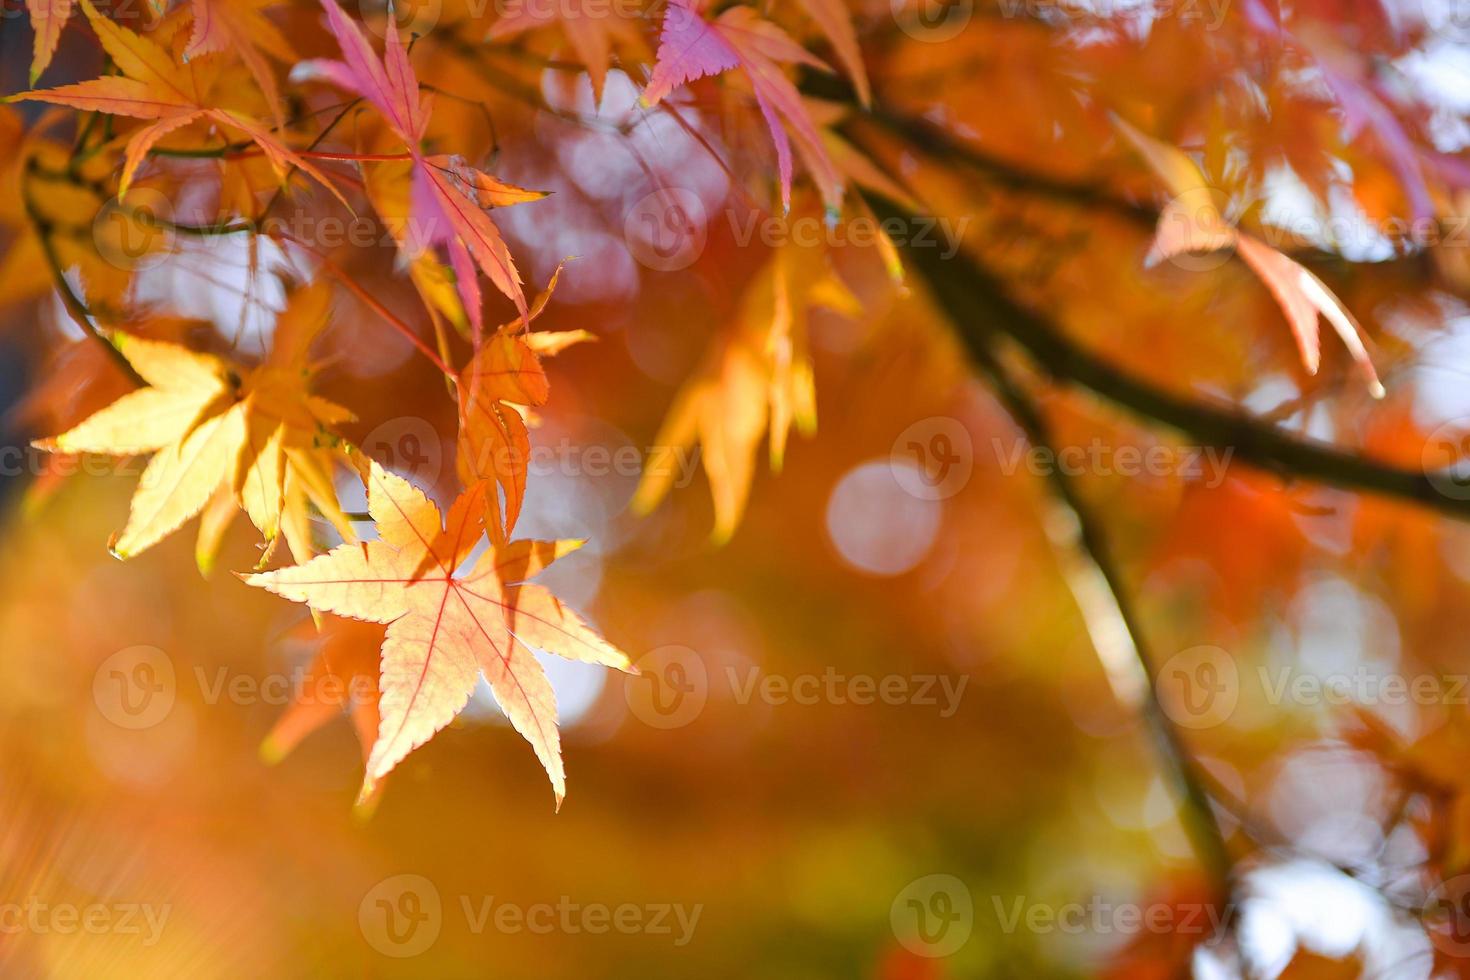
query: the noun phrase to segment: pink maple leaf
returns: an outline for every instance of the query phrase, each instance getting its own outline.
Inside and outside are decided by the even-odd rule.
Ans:
[[[823,194],[827,207],[834,211],[841,206],[842,179],[794,84],[782,73],[781,64],[803,64],[826,71],[830,69],[774,24],[757,16],[750,8],[739,6],[729,8],[712,21],[704,18],[698,0],[671,0],[666,12],[655,66],[642,100],[653,106],[676,88],[696,79],[740,68],[748,80],[775,147],[781,183],[783,209],[789,211],[792,174],[791,143],[787,129]]]
[[[406,145],[413,162],[409,231],[404,246],[410,260],[427,249],[443,246],[456,277],[458,292],[478,336],[483,328],[482,300],[476,269],[484,273],[500,292],[512,300],[524,320],[528,310],[519,274],[503,238],[485,210],[489,207],[538,199],[544,195],[507,184],[457,158],[425,155],[420,144],[430,118],[429,100],[421,96],[419,84],[393,17],[388,18],[384,55],[380,61],[362,29],[344,13],[335,0],[322,0],[329,27],[342,51],[343,61],[317,60],[305,62],[298,71],[324,79],[369,101]]]

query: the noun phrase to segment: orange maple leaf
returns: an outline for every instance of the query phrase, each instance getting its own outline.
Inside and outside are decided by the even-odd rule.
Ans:
[[[60,41],[61,33],[71,14],[72,0],[26,0],[34,35],[33,59],[29,74],[30,84],[34,84],[49,65]]]
[[[554,5],[534,3],[509,4],[484,37],[487,42],[507,41],[526,33],[558,23],[567,41],[588,72],[596,103],[600,104],[614,46],[641,52],[644,46],[636,18],[630,13],[607,9],[606,5],[579,0]]]
[[[780,471],[791,426],[809,437],[817,429],[815,379],[807,342],[808,311],[818,306],[851,318],[862,314],[861,304],[828,264],[824,251],[789,243],[776,251],[747,291],[736,322],[713,343],[702,364],[678,392],[655,439],[655,447],[630,505],[635,513],[649,514],[672,488],[677,456],[699,442],[714,504],[715,524],[711,538],[717,543],[728,542],[743,515],[754,479],[759,441],[769,433],[769,455],[772,471]]]
[[[499,544],[507,540],[517,521],[525,495],[530,455],[529,431],[522,411],[546,404],[550,386],[539,356],[555,354],[569,345],[596,338],[584,331],[550,331],[527,333],[519,320],[500,326],[461,372],[457,386],[459,407],[458,472],[465,487],[480,481],[492,481],[486,492],[486,527],[492,542]],[[543,311],[560,277],[560,266],[545,289],[533,302],[528,311],[527,322],[534,320]],[[505,491],[505,504],[503,514],[495,484]]]
[[[307,512],[311,504],[348,538],[352,530],[337,501],[331,475],[341,451],[333,428],[354,418],[345,408],[307,392],[312,372],[307,350],[327,321],[330,291],[321,283],[297,290],[277,321],[275,345],[266,360],[249,369],[180,345],[116,332],[111,341],[148,385],[127,393],[56,437],[34,443],[47,452],[125,456],[154,453],[132,499],[128,523],[110,544],[120,559],[145,551],[203,511],[196,558],[202,573],[210,574],[221,539],[238,506],[267,539],[264,563],[282,534],[299,560],[316,553]]]
[[[304,681],[295,691],[292,701],[261,745],[261,756],[268,763],[279,762],[307,736],[340,715],[349,714],[363,751],[364,762],[368,757],[379,727],[378,692],[379,649],[384,638],[381,625],[325,616],[320,628],[309,622],[299,631],[319,643],[316,655],[307,669]]]
[[[1219,250],[1232,247],[1271,292],[1289,323],[1307,373],[1316,375],[1320,362],[1319,314],[1328,321],[1344,344],[1375,399],[1385,394],[1366,348],[1359,322],[1320,278],[1288,256],[1227,223],[1213,200],[1211,189],[1194,161],[1178,149],[1147,136],[1120,118],[1114,116],[1115,125],[1175,195],[1161,212],[1151,258],[1165,259],[1189,252]]]
[[[165,136],[202,118],[243,134],[258,146],[284,181],[293,167],[317,180],[347,205],[345,199],[319,170],[292,150],[260,122],[236,110],[209,104],[218,74],[209,57],[196,57],[181,65],[171,52],[152,40],[120,26],[99,13],[90,0],[81,0],[82,9],[103,47],[123,75],[102,77],[46,90],[31,91],[11,97],[14,101],[31,100],[149,121],[132,133],[126,144],[118,197],[123,197],[149,151]]]
[[[188,60],[219,51],[233,51],[254,77],[271,109],[278,127],[284,125],[281,109],[282,100],[274,74],[262,51],[283,62],[294,62],[296,58],[290,44],[276,25],[262,14],[261,8],[271,5],[275,0],[193,0],[193,28],[183,56]]]
[[[518,541],[484,552],[466,574],[458,574],[483,535],[485,482],[477,483],[457,499],[444,522],[438,508],[416,487],[372,462],[368,476],[369,510],[380,540],[341,546],[305,564],[244,577],[245,582],[321,611],[388,626],[382,649],[378,734],[369,757],[360,801],[370,799],[378,782],[403,759],[449,723],[467,703],[482,672],[513,727],[529,741],[551,780],[558,808],[566,792],[554,693],[545,672],[530,650],[532,646],[568,658],[634,672],[631,662],[543,586],[525,581],[562,556],[581,546],[581,541]]]
[[[464,308],[478,335],[482,325],[482,297],[475,269],[483,272],[503,295],[512,300],[523,317],[528,313],[519,271],[487,209],[541,199],[545,194],[511,185],[479,170],[452,154],[425,155],[420,146],[429,123],[431,99],[424,97],[395,20],[388,18],[384,54],[378,58],[362,29],[345,14],[335,0],[322,0],[327,22],[342,51],[342,62],[322,59],[303,62],[292,71],[297,78],[318,77],[367,100],[380,112],[385,122],[404,143],[412,160],[410,197],[413,220],[394,236],[410,261],[442,244],[446,249]],[[401,216],[390,215],[384,221],[396,222]]]

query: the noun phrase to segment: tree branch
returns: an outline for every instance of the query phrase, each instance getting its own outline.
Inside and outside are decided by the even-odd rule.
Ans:
[[[1083,348],[1044,317],[1013,300],[990,273],[962,251],[946,260],[938,249],[909,247],[906,254],[911,268],[921,275],[972,357],[982,358],[996,332],[1013,338],[1048,376],[1060,384],[1082,387],[1144,419],[1171,427],[1206,447],[1232,451],[1235,459],[1281,476],[1410,502],[1462,520],[1470,520],[1470,500],[1447,495],[1441,488],[1448,476],[1437,484],[1428,473],[1378,461],[1315,439],[1294,435],[1223,402],[1180,396],[1141,378]],[[892,204],[874,198],[873,207],[880,218],[914,219]]]
[[[1206,779],[1162,705],[1156,687],[1156,661],[1147,642],[1140,618],[1129,599],[1121,570],[1113,558],[1100,523],[1063,470],[1051,468],[1048,479],[1060,511],[1046,522],[1047,532],[1059,554],[1071,588],[1098,653],[1125,707],[1141,707],[1185,810],[1182,821],[1199,860],[1211,872],[1223,892],[1228,890],[1234,862],[1215,814]],[[991,380],[992,387],[1033,446],[1055,451],[1048,424],[1040,408],[989,347],[972,349],[973,358]],[[1119,683],[1122,661],[1127,661],[1133,670]],[[1081,557],[1082,562],[1068,561],[1068,553]],[[1132,689],[1141,686],[1142,698]]]
[[[50,220],[42,214],[31,191],[30,182],[33,172],[28,161],[21,188],[23,207],[40,244],[58,293],[67,312],[83,334],[98,343],[125,377],[136,387],[143,387],[147,384],[123,354],[97,326],[89,309],[67,280],[61,260],[52,238],[54,228]]]

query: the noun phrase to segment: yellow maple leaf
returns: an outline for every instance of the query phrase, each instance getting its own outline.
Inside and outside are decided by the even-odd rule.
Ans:
[[[1316,375],[1320,362],[1319,314],[1333,327],[1363,377],[1372,396],[1381,399],[1385,394],[1365,345],[1362,328],[1351,312],[1319,277],[1287,255],[1229,224],[1221,214],[1212,190],[1196,163],[1178,148],[1149,137],[1116,115],[1112,122],[1174,195],[1160,214],[1151,258],[1164,259],[1191,252],[1232,248],[1263,282],[1285,315],[1299,349],[1302,362],[1308,374]]]
[[[142,120],[145,124],[132,131],[126,138],[119,196],[124,196],[143,161],[162,138],[199,120],[241,133],[259,147],[283,181],[296,169],[314,178],[346,204],[346,200],[318,169],[293,151],[262,123],[228,104],[233,94],[227,87],[216,92],[221,66],[212,54],[183,60],[162,44],[116,24],[97,11],[90,0],[81,0],[82,9],[103,47],[121,73],[49,89],[21,93],[11,99],[37,101]]]
[[[353,418],[344,408],[309,394],[308,346],[327,320],[329,293],[323,284],[298,290],[279,318],[272,353],[254,369],[242,370],[219,358],[174,344],[117,333],[113,343],[148,385],[127,394],[63,434],[36,444],[48,451],[126,456],[153,453],[132,499],[129,520],[109,545],[118,558],[130,558],[150,547],[205,510],[196,556],[202,572],[209,573],[223,532],[238,505],[267,539],[266,558],[280,535],[300,560],[314,554],[307,504],[314,506],[350,540],[352,527],[337,502],[332,482],[333,462],[343,454],[334,427]]]
[[[629,658],[597,633],[545,587],[527,581],[558,558],[581,546],[581,541],[517,541],[485,551],[467,572],[460,573],[483,535],[485,481],[462,493],[446,517],[419,489],[371,461],[368,476],[368,506],[380,539],[359,544],[345,544],[304,564],[245,577],[245,582],[323,612],[388,626],[382,646],[378,734],[370,754],[360,800],[370,799],[379,781],[404,758],[449,723],[468,701],[482,673],[513,727],[529,741],[550,778],[558,807],[566,793],[555,700],[549,678],[530,650],[531,646],[571,659],[634,672]]]
[[[736,323],[718,339],[694,376],[681,388],[661,427],[631,506],[636,513],[649,514],[669,491],[678,468],[674,457],[699,442],[715,508],[714,541],[723,543],[733,534],[748,501],[760,439],[769,432],[770,464],[775,471],[781,467],[791,425],[808,435],[817,428],[813,370],[807,347],[807,313],[816,305],[854,317],[862,308],[843,282],[828,267],[822,250],[788,244],[777,250],[746,292]]]

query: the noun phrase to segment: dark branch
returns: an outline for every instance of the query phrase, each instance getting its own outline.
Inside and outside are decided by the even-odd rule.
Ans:
[[[64,308],[83,334],[99,344],[124,376],[138,388],[147,384],[123,354],[97,326],[87,306],[68,281],[53,239],[54,229],[50,221],[40,211],[30,186],[33,171],[28,164],[22,183],[22,199],[26,214],[38,239]]]
[[[1445,494],[1448,475],[1435,482],[1427,473],[1386,464],[1314,439],[1298,436],[1222,402],[1178,395],[1136,376],[1080,346],[1046,318],[1014,301],[991,274],[963,252],[945,260],[938,249],[911,248],[905,253],[910,267],[920,274],[973,358],[983,357],[996,333],[1007,335],[1020,345],[1044,372],[1057,383],[1083,387],[1146,420],[1167,425],[1202,445],[1232,451],[1235,459],[1289,479],[1300,479],[1411,502],[1462,520],[1470,520],[1470,500]],[[874,200],[874,209],[880,217],[911,218],[889,203]]]
[[[1050,469],[1048,482],[1075,529],[1062,541],[1053,535],[1054,545],[1076,549],[1105,586],[1112,608],[1105,611],[1110,619],[1121,621],[1144,682],[1143,708],[1145,717],[1185,808],[1183,824],[1201,863],[1211,872],[1223,892],[1228,890],[1234,862],[1216,816],[1206,775],[1199,767],[1161,703],[1157,688],[1157,663],[1143,629],[1141,618],[1132,604],[1121,569],[1113,557],[1100,521],[1078,492],[1070,477],[1058,468]],[[992,382],[992,387],[1033,446],[1056,451],[1044,413],[998,357],[989,348],[972,349],[973,358]],[[1100,656],[1106,661],[1109,653],[1103,649],[1110,631],[1088,624]],[[1072,586],[1085,620],[1092,618],[1087,607],[1087,589]]]

